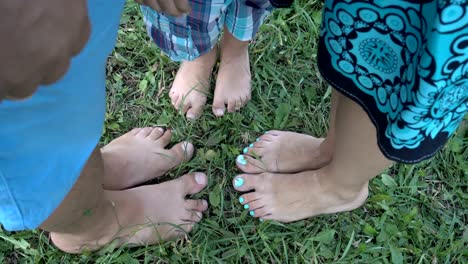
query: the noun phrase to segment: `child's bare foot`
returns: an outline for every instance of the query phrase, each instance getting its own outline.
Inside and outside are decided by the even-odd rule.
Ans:
[[[314,170],[322,167],[328,164],[332,158],[332,152],[330,144],[324,144],[324,139],[320,138],[316,138],[308,135],[284,131],[268,131],[254,142],[243,150],[245,155],[240,155],[236,161],[238,167],[243,171],[247,173],[276,172],[287,173],[293,173],[308,170]]]
[[[223,116],[226,110],[226,104],[228,112],[238,111],[243,106],[251,99],[251,80],[250,65],[248,49],[248,42],[237,40],[226,28],[221,44],[221,54],[220,65],[217,77],[212,109],[215,116]]]
[[[210,79],[213,67],[216,62],[217,56],[217,50],[216,46],[210,52],[201,56],[193,61],[186,61],[182,63],[177,73],[169,94],[171,101],[175,108],[185,114],[185,112],[188,119],[197,119],[201,114],[207,99],[207,94],[209,91]]]
[[[189,174],[174,180],[155,185],[149,185],[121,191],[106,191],[105,195],[110,209],[104,214],[100,211],[88,217],[95,218],[96,223],[84,234],[69,234],[51,233],[51,238],[55,245],[62,250],[69,253],[79,253],[85,250],[96,250],[114,241],[116,245],[143,246],[160,243],[165,241],[184,237],[185,233],[191,231],[194,225],[202,219],[202,212],[208,208],[207,201],[185,199],[186,195],[198,193],[207,185],[207,177],[202,173]]]
[[[118,190],[128,188],[145,182],[163,175],[168,171],[181,163],[192,158],[194,152],[194,148],[192,144],[188,142],[182,142],[169,149],[165,148],[171,142],[172,131],[157,127],[147,127],[143,128],[136,128],[122,136],[114,140],[101,149],[105,169],[104,182],[104,188],[111,190]]]
[[[242,192],[254,190],[256,191],[241,195],[238,201],[248,210],[251,216],[267,220],[274,220],[282,222],[291,222],[323,214],[328,214],[353,210],[361,206],[368,196],[368,187],[367,183],[356,191],[331,183],[327,181],[327,173],[322,169],[317,171],[306,171],[295,174],[275,174],[269,173],[255,174],[245,174],[237,176],[233,182],[235,189]]]

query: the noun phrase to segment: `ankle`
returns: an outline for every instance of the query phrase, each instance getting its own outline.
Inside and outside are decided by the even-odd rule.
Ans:
[[[92,251],[97,250],[113,241],[118,233],[120,229],[114,206],[112,201],[108,200],[105,205],[95,210],[95,212],[90,212],[91,216],[78,220],[80,221],[72,224],[78,227],[72,231],[70,230],[66,232],[51,232],[51,240],[56,247],[65,252],[70,253],[79,253],[86,250]]]
[[[333,141],[327,137],[322,141],[322,142],[319,147],[319,152],[321,157],[329,162],[332,160],[333,156]]]
[[[210,69],[213,67],[216,61],[217,56],[217,52],[218,48],[216,44],[210,51],[198,57],[192,61],[184,61],[183,64],[193,64],[198,66],[199,67],[204,67]]]

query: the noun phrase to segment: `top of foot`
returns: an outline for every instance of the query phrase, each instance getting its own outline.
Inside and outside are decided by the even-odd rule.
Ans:
[[[186,118],[193,120],[199,118],[207,101],[207,94],[209,91],[210,80],[213,67],[216,61],[217,50],[215,46],[213,50],[192,61],[186,61],[182,63],[177,73],[169,94],[172,103],[175,108],[183,114],[186,114]]]
[[[237,157],[237,166],[243,171],[247,173],[276,172],[287,173],[291,173],[320,168],[327,164],[331,159],[331,155],[329,151],[324,151],[325,148],[320,144],[325,141],[321,138],[316,138],[308,135],[285,131],[277,131],[273,130],[266,133],[258,138],[257,141],[244,148],[244,155]]]
[[[227,105],[227,112],[239,111],[241,107],[242,107],[250,101],[251,97],[251,80],[250,65],[248,49],[248,42],[244,41],[240,41],[236,39],[226,29],[221,45],[221,54],[220,65],[216,81],[216,85],[212,108],[214,115],[218,117],[225,115]]]
[[[146,127],[144,128],[136,128],[111,142],[101,149],[104,164],[106,172],[104,178],[104,188],[111,190],[116,190],[128,188],[148,181],[163,175],[176,166],[192,158],[194,152],[194,148],[192,144],[188,142],[182,142],[169,149],[166,148],[171,141],[172,132],[159,127]]]

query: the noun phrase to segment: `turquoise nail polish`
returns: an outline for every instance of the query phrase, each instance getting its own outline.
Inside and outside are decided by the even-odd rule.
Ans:
[[[244,202],[244,198],[242,197],[240,197],[239,200],[240,203],[243,203]]]
[[[260,141],[260,138],[258,138],[257,137],[256,142]]]
[[[240,164],[245,166],[247,163],[247,161],[243,155],[239,155],[237,158],[237,162]]]
[[[266,131],[265,134],[269,134],[269,131]]]
[[[250,211],[249,213],[252,217],[253,215],[254,217],[255,213],[254,211]]]
[[[247,204],[245,204],[244,207],[244,209],[249,209],[251,207]]]
[[[248,147],[247,147],[243,149],[243,153],[246,154],[247,154],[247,153],[249,149]]]
[[[239,177],[235,179],[234,182],[234,186],[237,187],[241,187],[244,183],[244,179],[240,177]]]
[[[249,145],[249,148],[253,148],[254,146],[253,142],[252,144]]]
[[[261,218],[259,219],[261,223],[262,222],[265,220]]]

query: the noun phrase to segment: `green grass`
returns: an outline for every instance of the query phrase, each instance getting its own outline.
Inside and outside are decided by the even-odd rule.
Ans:
[[[234,160],[244,146],[264,131],[270,129],[290,130],[321,136],[325,134],[330,103],[330,89],[319,77],[315,61],[320,20],[320,1],[300,0],[293,9],[275,12],[264,26],[251,47],[253,86],[253,98],[251,103],[239,113],[230,114],[220,119],[214,117],[208,106],[199,122],[188,122],[172,108],[167,93],[179,65],[162,55],[148,39],[136,5],[130,4],[126,7],[116,51],[108,62],[108,109],[103,140],[104,144],[134,127],[161,125],[175,129],[174,143],[188,138],[196,145],[197,151],[194,159],[170,173],[165,179],[173,178],[191,171],[205,171],[209,176],[209,187],[196,197],[207,198],[212,205],[205,217],[185,241],[169,242],[163,245],[132,249],[107,247],[99,252],[75,256],[62,253],[48,243],[47,236],[40,231],[10,233],[0,230],[0,262],[7,263],[281,263],[468,263],[468,231],[466,227],[468,208],[467,184],[468,180],[468,139],[466,130],[461,130],[435,158],[417,165],[396,165],[372,181],[370,198],[362,208],[342,214],[317,217],[285,225],[274,222],[261,223],[249,217],[237,202],[238,195],[229,184],[237,172]]]

